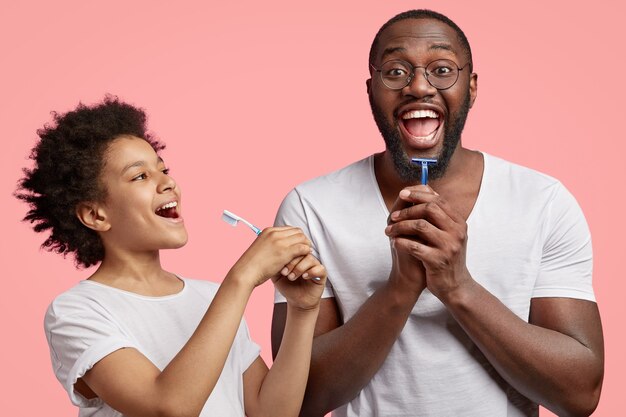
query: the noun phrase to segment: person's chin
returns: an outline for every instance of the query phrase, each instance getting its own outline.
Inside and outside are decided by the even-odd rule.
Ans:
[[[176,233],[170,233],[166,240],[161,244],[161,249],[177,249],[182,247],[186,245],[188,241],[188,235],[186,229],[183,228]]]

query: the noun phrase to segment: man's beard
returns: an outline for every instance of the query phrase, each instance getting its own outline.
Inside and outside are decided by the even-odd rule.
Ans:
[[[374,119],[385,142],[387,151],[390,153],[397,173],[404,182],[411,183],[419,182],[421,179],[421,165],[413,163],[402,146],[402,141],[398,130],[389,124],[385,118],[382,111],[373,101],[370,93],[369,99]],[[429,167],[428,172],[429,179],[437,179],[443,177],[453,154],[460,140],[461,136],[470,107],[470,96],[468,91],[459,111],[453,114],[448,114],[444,121],[444,134],[443,145],[439,155],[435,156],[437,163]]]

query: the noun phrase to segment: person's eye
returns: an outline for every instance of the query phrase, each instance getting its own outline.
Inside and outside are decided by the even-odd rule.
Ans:
[[[452,75],[455,71],[451,67],[447,66],[437,66],[432,72],[432,74],[436,76],[447,76]]]
[[[162,168],[162,173],[166,175],[169,175],[170,171],[170,168],[164,168],[163,170]]]
[[[132,178],[132,181],[138,181],[143,180],[147,178],[147,175],[144,173],[140,173],[142,174],[137,175]]]
[[[385,73],[385,77],[395,78],[400,77],[405,77],[408,73],[405,68],[399,67],[389,68]]]

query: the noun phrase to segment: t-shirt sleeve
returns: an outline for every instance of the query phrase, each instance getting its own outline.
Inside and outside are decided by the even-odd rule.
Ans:
[[[312,253],[317,259],[321,259],[318,249],[315,243],[316,241],[311,232],[304,207],[300,195],[296,189],[293,189],[285,198],[280,206],[275,219],[274,226],[291,226],[298,227],[302,230],[312,243]],[[326,281],[324,290],[321,297],[326,298],[334,297],[334,295],[330,281],[330,276]],[[279,291],[275,289],[274,303],[282,303],[287,302],[285,298]]]
[[[581,209],[575,199],[562,185],[558,184],[552,200],[547,208],[547,217],[540,269],[532,297],[565,297],[595,301],[592,285],[592,271],[593,265],[591,237],[587,223]]]
[[[49,308],[45,316],[44,323],[45,332],[49,346],[54,373],[67,392],[72,403],[80,407],[94,407],[101,404],[101,400],[97,398],[89,400],[74,390],[74,384],[101,359],[113,352],[122,348],[129,347],[139,348],[132,341],[125,337],[119,328],[107,319],[104,311],[91,310],[83,306],[72,306],[73,302],[65,300],[55,300]]]

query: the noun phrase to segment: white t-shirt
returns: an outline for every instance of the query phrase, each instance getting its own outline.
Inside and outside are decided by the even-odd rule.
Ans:
[[[531,298],[536,297],[566,297],[594,301],[591,279],[592,271],[592,254],[590,234],[582,212],[573,197],[556,179],[484,153],[484,173],[478,198],[468,220],[467,267],[473,278],[494,295],[523,320],[528,321]],[[503,380],[437,298],[426,289],[420,297],[386,360],[372,379],[352,401],[333,412],[333,416],[504,416],[513,417],[538,415],[538,406],[519,394]],[[301,227],[313,243],[314,253],[327,268],[329,286],[326,296],[335,297],[344,321],[348,321],[365,301],[388,279],[392,264],[389,241],[384,233],[388,212],[375,178],[374,160],[372,155],[336,172],[301,184],[287,195],[277,214],[276,224]],[[275,302],[285,302],[278,293]]]
[[[88,400],[74,390],[74,383],[104,357],[120,348],[135,348],[162,370],[180,350],[194,332],[220,286],[212,282],[183,279],[184,289],[177,294],[161,297],[149,297],[117,289],[91,281],[84,281],[57,297],[51,304],[47,311],[44,324],[55,375],[68,393],[72,403],[80,407],[79,417],[118,417],[122,415],[98,398]],[[246,323],[242,320],[219,380],[199,416],[244,416],[242,375],[259,355],[261,349],[250,339]]]

